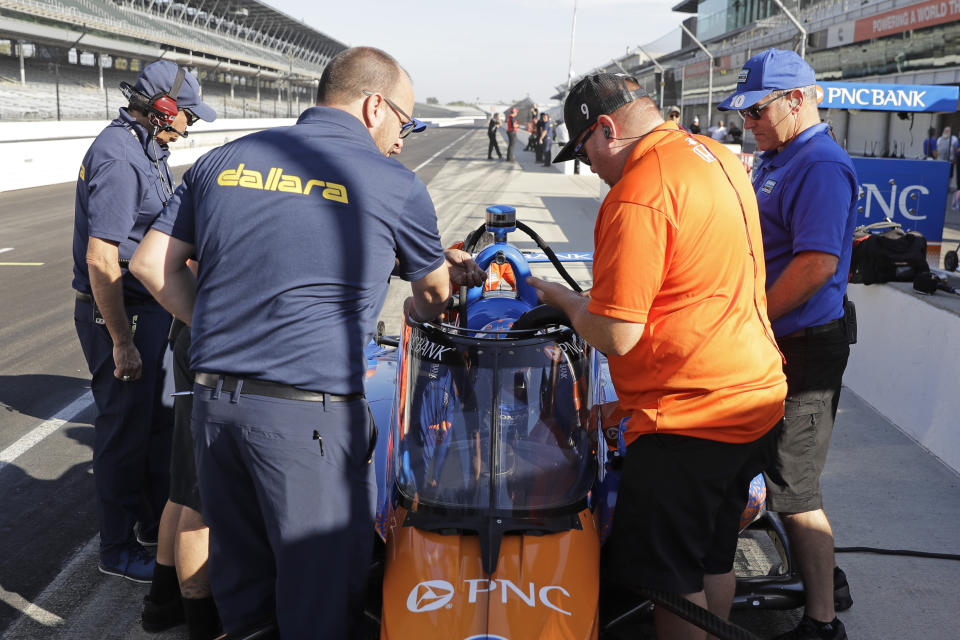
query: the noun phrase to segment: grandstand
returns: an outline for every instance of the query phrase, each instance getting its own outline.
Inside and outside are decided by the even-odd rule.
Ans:
[[[0,0],[0,120],[95,119],[113,118],[124,100],[117,87],[121,79],[131,82],[142,67],[159,58],[170,59],[188,68],[199,78],[205,101],[215,107],[222,118],[293,117],[313,101],[318,80],[327,62],[347,46],[256,0]]]
[[[687,123],[696,113],[703,123],[716,116],[711,108],[734,89],[740,68],[751,55],[770,47],[799,50],[802,43],[806,59],[815,69],[819,80],[852,80],[922,84],[960,84],[960,8],[953,3],[938,3],[935,11],[929,11],[930,0],[783,0],[783,4],[806,31],[803,35],[783,11],[767,0],[683,0],[673,8],[678,13],[695,14],[682,22],[711,53],[712,61],[693,38],[678,29],[590,72],[626,72],[635,75],[650,93],[666,104],[682,105]],[[900,13],[914,16],[909,26],[887,26],[882,17]],[[557,86],[557,100],[565,97],[567,82]],[[935,17],[919,19],[922,14]]]

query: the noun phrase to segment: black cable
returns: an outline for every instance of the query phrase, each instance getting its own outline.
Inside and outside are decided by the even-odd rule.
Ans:
[[[873,553],[883,555],[887,555],[928,558],[950,560],[960,560],[960,554],[954,554],[911,550],[897,549],[888,549],[858,546],[852,547],[837,547],[834,549],[835,553]]]
[[[579,293],[584,292],[581,286],[571,277],[553,251],[540,236],[529,227],[519,220],[516,223],[516,227],[529,235],[548,258],[563,278],[571,287],[575,291]]]
[[[745,629],[724,619],[684,598],[680,594],[649,589],[641,588],[639,592],[665,609],[704,630],[721,640],[759,640],[757,636]]]

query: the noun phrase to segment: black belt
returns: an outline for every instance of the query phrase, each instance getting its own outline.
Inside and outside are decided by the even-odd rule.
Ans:
[[[124,294],[123,298],[125,306],[138,306],[150,304],[159,304],[151,297],[137,296],[130,294]],[[95,300],[91,294],[77,291],[76,294],[76,299],[84,303],[95,304]]]
[[[239,383],[241,395],[253,395],[270,397],[282,399],[317,402],[340,402],[361,399],[366,396],[362,393],[357,393],[341,395],[307,390],[284,384],[250,379],[243,379],[228,375],[199,372],[195,375],[195,383],[214,389],[219,388],[220,392],[231,393],[237,389]]]
[[[789,338],[810,337],[828,333],[832,333],[842,329],[845,331],[845,319],[842,317],[821,325],[798,330],[781,338]]]

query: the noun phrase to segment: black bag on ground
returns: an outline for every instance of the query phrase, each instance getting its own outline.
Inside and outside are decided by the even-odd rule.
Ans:
[[[927,242],[924,236],[916,231],[904,232],[900,224],[889,221],[859,227],[855,230],[849,278],[849,282],[867,284],[882,283],[890,281],[912,282],[916,274],[930,270],[926,257]]]

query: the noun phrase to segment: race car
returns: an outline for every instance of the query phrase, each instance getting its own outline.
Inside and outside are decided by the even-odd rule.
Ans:
[[[597,639],[648,615],[653,602],[687,611],[688,619],[712,615],[657,593],[625,593],[601,582],[600,553],[614,513],[626,418],[618,414],[604,356],[578,336],[562,312],[538,304],[536,290],[525,282],[533,263],[549,261],[574,290],[580,288],[551,248],[506,205],[488,207],[485,223],[467,237],[462,245],[490,275],[485,286],[462,289],[441,322],[418,322],[404,316],[399,337],[380,336],[368,347],[369,371],[367,393],[379,432],[375,460],[378,485],[377,533],[380,538],[367,613],[381,640],[426,638],[518,640],[524,638]],[[781,558],[771,575],[738,578],[735,607],[792,608],[803,604],[802,583],[790,560],[789,544],[776,515],[761,512],[765,490],[760,476],[754,482],[742,526],[769,532]],[[507,240],[518,228],[532,239],[541,252],[525,254]],[[701,626],[724,638],[724,621],[706,619]],[[572,259],[589,260],[591,254],[577,253]]]

